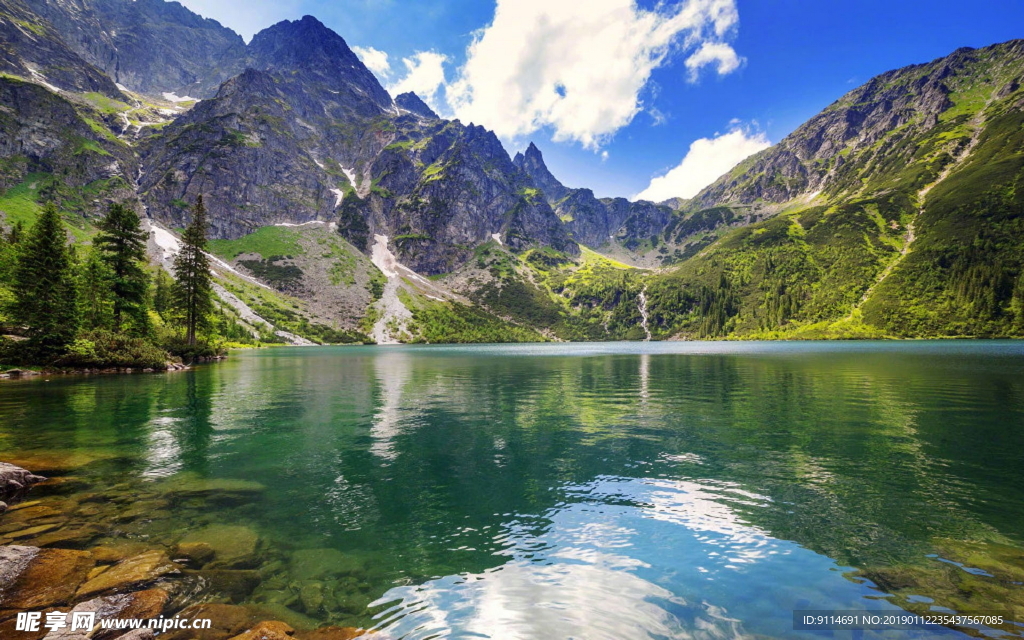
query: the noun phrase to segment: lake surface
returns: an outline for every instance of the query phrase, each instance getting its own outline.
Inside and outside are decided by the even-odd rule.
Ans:
[[[222,525],[246,528],[260,537],[260,586],[234,598],[312,623],[375,626],[384,638],[570,638],[969,637],[954,629],[811,632],[794,631],[793,610],[978,611],[1024,607],[1024,344],[1011,342],[781,343],[627,343],[562,345],[279,348],[235,353],[226,362],[165,375],[71,377],[0,383],[0,461],[75,456],[65,489],[48,491],[62,501],[90,491],[125,495],[96,520],[104,529],[92,545],[124,539],[169,546],[188,534]],[[246,497],[172,490],[209,479],[252,480],[266,487]],[[183,602],[224,597],[203,583],[174,597]],[[1020,637],[1023,625],[969,631],[972,636]],[[148,500],[154,508],[130,511]]]

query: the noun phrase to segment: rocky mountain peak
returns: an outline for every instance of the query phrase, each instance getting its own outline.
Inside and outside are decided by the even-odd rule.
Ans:
[[[203,18],[179,3],[160,0],[34,0],[30,3],[33,12],[51,25],[66,45],[86,61],[104,72],[114,81],[136,91],[157,96],[164,92],[201,97],[212,95],[223,81],[237,74],[244,68],[245,44],[241,36],[212,19]]]
[[[366,96],[380,108],[390,110],[393,104],[391,97],[374,76],[350,49],[344,39],[315,18],[307,15],[300,20],[280,22],[256,34],[248,46],[250,65],[263,70],[293,73],[297,71],[308,78],[321,81],[334,90],[344,86]]]
[[[549,202],[556,202],[563,199],[569,194],[570,190],[557,180],[547,167],[544,161],[542,153],[532,141],[524,153],[517,154],[514,161],[515,166],[529,176],[537,187],[541,189]]]
[[[440,118],[415,92],[406,92],[395,97],[395,104],[400,108],[425,118],[436,119]]]

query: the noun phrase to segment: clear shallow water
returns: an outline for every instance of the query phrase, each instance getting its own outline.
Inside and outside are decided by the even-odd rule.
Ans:
[[[935,630],[820,634],[793,631],[793,609],[981,610],[1024,603],[1024,344],[1003,342],[855,343],[630,343],[559,345],[302,348],[239,352],[221,364],[177,374],[55,379],[0,384],[0,459],[68,450],[99,459],[75,472],[91,491],[110,486],[141,495],[182,478],[254,479],[268,488],[249,503],[171,503],[155,516],[112,526],[106,534],[169,545],[186,533],[219,522],[249,527],[267,542],[264,582],[245,602],[286,601],[297,577],[286,569],[297,551],[334,548],[366,565],[358,580],[319,579],[346,595],[346,607],[310,611],[294,600],[287,606],[319,623],[376,625],[392,637],[527,638],[936,637]],[[1022,633],[1011,627],[988,635]]]

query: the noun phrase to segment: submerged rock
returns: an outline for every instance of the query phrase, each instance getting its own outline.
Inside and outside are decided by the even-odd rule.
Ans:
[[[63,548],[81,548],[85,546],[102,533],[102,528],[93,524],[87,524],[77,527],[65,528],[40,535],[32,539],[32,544],[39,547],[59,546]]]
[[[160,577],[178,569],[178,565],[171,562],[164,552],[156,550],[146,552],[122,561],[85,583],[78,590],[76,596],[80,598],[117,589],[123,589],[155,580]]]
[[[209,564],[209,568],[254,568],[257,564],[256,552],[260,537],[251,529],[240,525],[224,525],[216,524],[188,533],[179,543],[179,549],[182,545],[205,544],[214,551],[214,559]]]
[[[182,474],[162,484],[158,488],[165,497],[172,500],[193,497],[200,497],[228,501],[249,499],[265,491],[266,487],[258,482],[244,480],[217,478],[205,478],[192,474]]]
[[[184,576],[197,576],[207,585],[211,591],[228,598],[234,603],[239,603],[246,599],[257,587],[260,583],[259,573],[254,570],[205,570],[201,571],[185,571]]]
[[[19,453],[12,456],[5,454],[5,458],[13,464],[28,469],[32,469],[35,473],[47,475],[62,475],[101,460],[107,460],[116,457],[112,452],[87,451],[77,450],[63,453],[54,451]]]
[[[71,612],[91,612],[96,614],[96,622],[112,619],[148,619],[158,616],[167,604],[169,597],[165,591],[156,589],[127,594],[121,594],[96,598],[75,605]],[[91,630],[73,630],[69,626],[53,630],[45,636],[44,640],[88,640],[92,638],[113,637],[109,635],[104,636],[102,630],[99,635],[94,635]]]
[[[29,547],[15,547],[7,546],[0,549],[13,556],[14,570],[0,570],[0,609],[38,609],[70,603],[79,587],[87,578],[94,565],[94,561],[88,552],[62,549],[40,549]],[[31,555],[29,562],[24,562],[26,555]]]
[[[216,553],[213,547],[205,542],[184,542],[178,544],[173,553],[176,559],[178,558],[186,560],[196,566],[202,566],[211,561],[214,557]]]
[[[97,546],[91,549],[94,560],[99,564],[114,564],[131,557],[136,556],[146,551],[148,547],[141,543],[121,541],[117,541]]]
[[[234,637],[232,640],[291,640],[290,636],[294,634],[294,629],[286,623],[279,621],[263,621],[244,633]]]
[[[327,626],[312,631],[298,632],[294,636],[299,640],[351,640],[362,637],[366,631],[361,629],[352,627],[347,627]]]
[[[293,579],[303,581],[333,577],[365,574],[365,567],[360,560],[331,548],[297,550],[292,554],[290,566],[290,574]]]
[[[255,612],[248,608],[236,605],[218,604],[201,604],[189,606],[176,616],[186,620],[205,619],[211,620],[211,628],[200,630],[173,630],[160,636],[161,640],[224,640],[242,633],[257,623],[260,618]]]

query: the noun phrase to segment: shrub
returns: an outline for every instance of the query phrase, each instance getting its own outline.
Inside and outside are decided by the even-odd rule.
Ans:
[[[86,333],[74,341],[63,355],[54,360],[51,364],[62,367],[96,367],[100,368],[117,367],[164,369],[171,358],[167,352],[142,338],[137,338],[102,330],[95,330]]]

